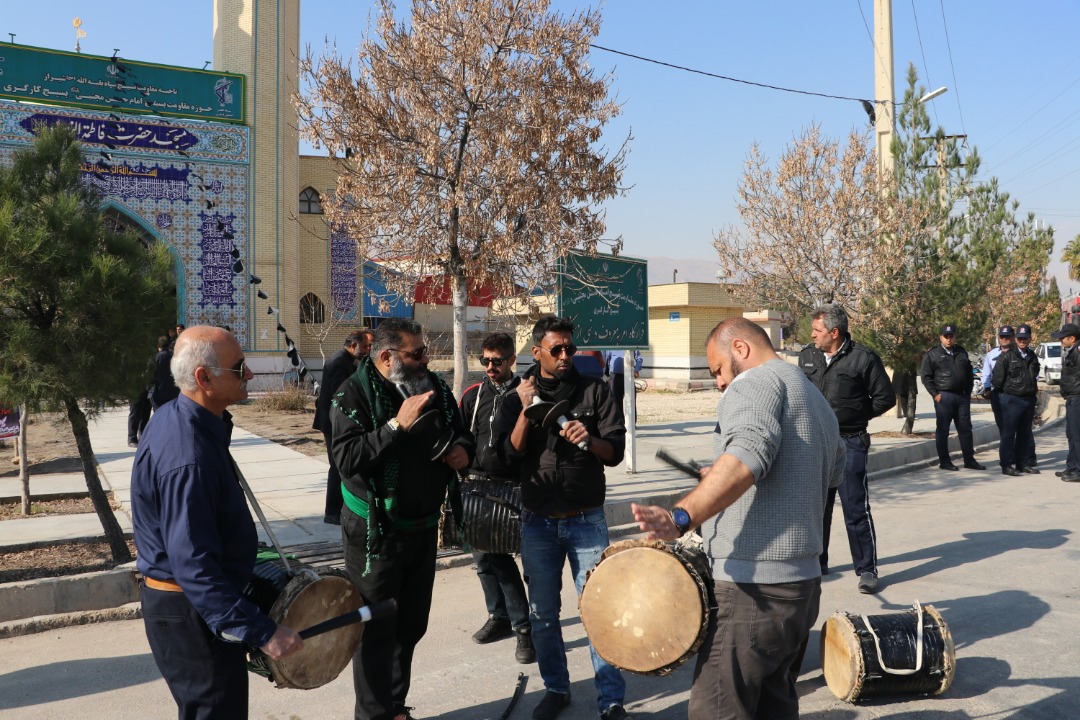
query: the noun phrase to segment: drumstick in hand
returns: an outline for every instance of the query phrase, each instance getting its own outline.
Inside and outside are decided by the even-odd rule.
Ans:
[[[395,599],[389,599],[360,607],[356,610],[324,621],[299,632],[300,637],[305,640],[332,630],[352,624],[385,618],[396,613],[397,605]]]

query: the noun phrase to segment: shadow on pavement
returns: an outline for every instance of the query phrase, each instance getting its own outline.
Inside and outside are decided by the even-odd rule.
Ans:
[[[881,559],[878,565],[886,567],[922,560],[926,561],[920,565],[888,574],[884,579],[885,586],[911,581],[964,565],[981,561],[1013,550],[1026,549],[1053,549],[1064,544],[1071,531],[1064,529],[1049,529],[1041,531],[1004,530],[967,533],[963,535],[964,540],[945,543]]]
[[[27,668],[0,675],[0,710],[29,707],[81,697],[90,697],[96,694],[133,686],[160,681],[161,677],[150,653],[118,657],[71,660]]]

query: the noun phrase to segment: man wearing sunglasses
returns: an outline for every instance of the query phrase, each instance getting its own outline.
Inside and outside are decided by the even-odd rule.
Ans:
[[[498,435],[495,420],[506,396],[515,395],[520,378],[514,375],[516,358],[513,339],[505,333],[497,332],[484,337],[480,362],[486,373],[485,380],[466,389],[461,400],[462,414],[476,441],[476,455],[468,470],[469,480],[490,481],[519,484],[518,469],[509,467],[501,458],[497,447]],[[477,574],[483,590],[489,618],[482,628],[472,636],[475,643],[484,644],[516,636],[515,658],[521,665],[536,662],[529,620],[529,608],[524,586],[516,560],[512,554],[473,552]]]
[[[354,372],[359,361],[366,357],[370,351],[373,332],[367,328],[351,332],[346,338],[343,347],[330,358],[324,367],[315,409],[313,428],[323,433],[329,461],[329,467],[324,515],[324,523],[340,525],[340,514],[343,503],[340,474],[333,459],[332,444],[332,431],[329,415],[332,398],[344,381]]]
[[[144,578],[141,598],[146,634],[155,660],[179,708],[179,717],[247,717],[248,691],[247,646],[256,647],[275,660],[302,648],[303,641],[293,629],[277,624],[241,593],[254,569],[258,537],[228,449],[232,425],[227,407],[247,398],[247,383],[252,377],[237,339],[223,328],[197,326],[188,329],[177,339],[170,370],[179,385],[180,397],[159,407],[148,424],[135,457],[131,481],[134,538],[137,549],[137,568]]]
[[[353,659],[356,720],[410,720],[406,701],[411,681],[411,666],[415,647],[426,632],[434,584],[438,526],[448,489],[456,517],[462,517],[456,472],[470,465],[475,447],[452,393],[443,380],[429,370],[421,325],[407,318],[389,318],[376,327],[371,353],[339,389],[332,402],[333,457],[341,474],[344,501],[341,524],[346,569],[367,603],[392,599],[398,604],[396,618],[368,625]],[[413,426],[423,414],[435,411],[431,432]],[[453,441],[445,452],[434,457],[446,430],[452,431]]]
[[[520,463],[523,505],[521,555],[528,586],[533,640],[546,693],[532,714],[535,720],[552,720],[570,704],[570,681],[559,616],[563,569],[568,558],[579,597],[587,575],[609,543],[604,511],[606,484],[604,466],[617,466],[623,459],[626,431],[622,412],[603,380],[581,376],[574,367],[573,322],[552,315],[540,318],[532,332],[534,364],[525,374],[514,395],[508,395],[499,412],[500,447],[509,463]],[[619,671],[598,656],[590,644],[597,694],[597,707],[603,720],[622,720],[628,716],[623,707],[626,684]],[[568,401],[567,422],[562,428],[537,426],[523,412],[536,398],[546,401]]]

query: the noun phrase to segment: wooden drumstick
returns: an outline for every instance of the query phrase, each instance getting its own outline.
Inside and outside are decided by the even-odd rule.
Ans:
[[[354,611],[329,619],[298,632],[301,638],[305,640],[330,631],[356,623],[363,623],[384,618],[396,613],[397,607],[396,601],[392,598],[363,606]]]

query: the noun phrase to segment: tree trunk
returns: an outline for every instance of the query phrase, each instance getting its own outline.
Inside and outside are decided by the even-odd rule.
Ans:
[[[86,417],[75,398],[67,397],[64,401],[68,418],[78,449],[90,498],[101,523],[114,560],[118,564],[132,561],[132,557],[125,540],[123,532],[109,503],[98,476],[96,460],[91,445]]]
[[[916,412],[916,405],[917,397],[915,384],[912,383],[906,396],[905,411],[905,422],[900,433],[910,435],[913,431],[913,424],[915,420]]]
[[[454,359],[454,367],[453,392],[456,398],[460,399],[467,384],[468,374],[467,335],[466,317],[468,298],[466,277],[460,272],[455,272],[452,276],[454,347],[453,353]]]
[[[24,403],[19,406],[20,423],[18,435],[16,439],[17,450],[20,467],[20,475],[22,515],[29,516],[31,512],[30,493],[30,473],[26,441],[27,437],[27,428],[29,423],[28,404]]]

